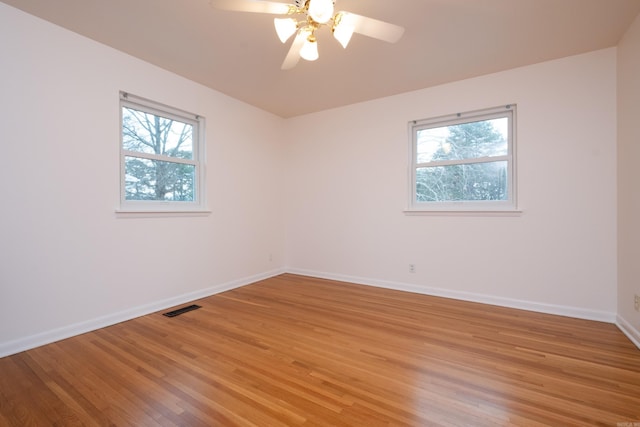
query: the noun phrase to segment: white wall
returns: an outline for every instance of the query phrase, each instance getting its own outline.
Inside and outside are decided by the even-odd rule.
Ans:
[[[389,287],[462,298],[613,322],[616,310],[616,49],[613,48],[291,119],[287,122],[289,179],[287,191],[287,264],[290,271]],[[522,216],[406,216],[408,185],[408,121],[507,104],[517,103],[518,195]],[[417,265],[415,274],[408,273],[409,263]]]
[[[618,47],[618,219],[619,223],[618,228],[618,322],[632,339],[640,346],[640,312],[634,310],[634,295],[640,295],[640,266],[638,255],[640,248],[640,192],[638,187],[640,183],[640,129],[637,124],[640,117],[640,48],[640,15],[628,30]]]
[[[0,130],[1,159],[0,182],[0,356],[239,285],[277,273],[283,266],[282,156],[281,139],[283,121],[274,116],[0,3]],[[119,196],[119,94],[120,89],[207,117],[207,192],[211,215],[191,217],[123,218],[115,214]]]

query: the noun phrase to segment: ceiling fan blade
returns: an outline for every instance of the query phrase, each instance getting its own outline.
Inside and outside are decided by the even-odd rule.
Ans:
[[[308,33],[299,30],[296,36],[281,67],[282,70],[287,70],[293,68],[299,62],[300,56],[300,52],[306,40]]]
[[[404,28],[400,26],[360,15],[349,12],[339,12],[348,15],[348,19],[354,28],[354,32],[370,37],[391,43],[397,42],[402,36],[404,32]]]
[[[218,9],[224,10],[246,12],[277,14],[288,14],[293,6],[295,5],[268,1],[248,0],[209,0],[210,5]]]

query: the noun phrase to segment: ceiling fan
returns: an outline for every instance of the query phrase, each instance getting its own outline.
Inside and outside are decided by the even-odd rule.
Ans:
[[[345,49],[353,34],[357,33],[391,43],[397,42],[404,33],[404,28],[393,24],[345,11],[334,12],[335,0],[294,0],[293,4],[256,0],[210,0],[210,4],[216,8],[224,10],[284,15],[288,17],[274,19],[276,33],[283,44],[294,34],[296,35],[281,68],[285,70],[293,68],[301,58],[311,61],[318,59],[318,52],[316,32],[322,26],[329,26],[334,37]]]

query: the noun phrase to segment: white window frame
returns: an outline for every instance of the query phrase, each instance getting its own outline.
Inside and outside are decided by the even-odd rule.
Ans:
[[[205,157],[205,118],[199,115],[188,112],[121,91],[119,107],[119,133],[120,169],[120,203],[117,212],[126,213],[208,213],[205,197],[206,192],[205,187],[206,178]],[[184,123],[190,123],[193,127],[193,159],[185,159],[161,156],[153,154],[128,151],[123,148],[123,110],[126,106],[146,113],[174,119]],[[126,200],[125,178],[126,174],[125,160],[128,156],[193,165],[195,169],[194,178],[194,201],[135,200]]]
[[[428,119],[409,121],[409,139],[410,143],[408,208],[404,212],[408,214],[451,213],[483,213],[508,212],[519,213],[517,205],[516,152],[516,104],[509,104],[503,106],[461,113],[457,113]],[[460,164],[486,163],[495,161],[507,161],[507,200],[499,200],[477,201],[473,200],[453,201],[417,201],[416,174],[417,169],[427,166],[443,166]],[[418,131],[426,129],[442,127],[490,119],[508,117],[508,151],[507,155],[461,160],[438,161],[423,163],[418,163],[417,142]]]

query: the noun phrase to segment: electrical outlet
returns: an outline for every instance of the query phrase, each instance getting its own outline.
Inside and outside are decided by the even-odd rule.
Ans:
[[[411,273],[415,273],[415,265],[413,264],[409,264],[409,272]]]
[[[636,311],[640,311],[640,295],[637,295],[637,293],[634,297],[634,307]]]

